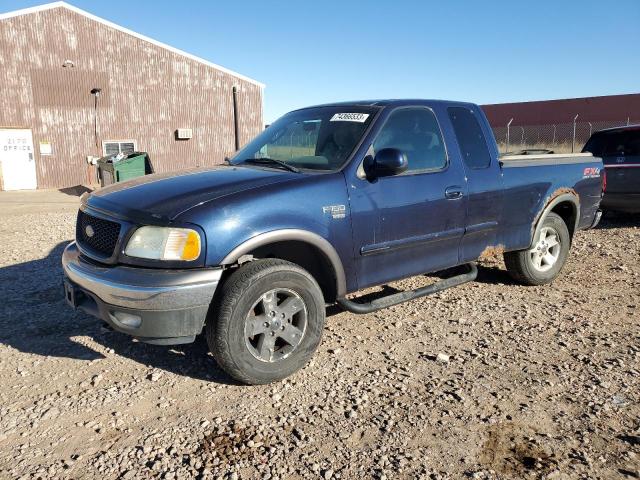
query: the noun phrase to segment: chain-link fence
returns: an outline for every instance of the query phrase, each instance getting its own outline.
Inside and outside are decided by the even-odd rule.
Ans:
[[[542,149],[551,150],[558,153],[580,152],[592,133],[603,129],[623,126],[640,122],[629,119],[618,121],[600,121],[596,122],[580,121],[559,124],[537,125],[517,125],[512,123],[501,127],[493,127],[493,132],[501,153],[530,149]]]

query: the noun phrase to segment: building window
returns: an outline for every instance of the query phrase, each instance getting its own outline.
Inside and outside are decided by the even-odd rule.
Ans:
[[[103,155],[108,156],[117,155],[121,153],[127,155],[137,151],[136,140],[108,140],[102,142],[103,150]]]

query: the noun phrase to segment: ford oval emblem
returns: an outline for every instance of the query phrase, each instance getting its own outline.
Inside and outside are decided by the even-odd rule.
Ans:
[[[90,238],[94,236],[95,232],[92,226],[91,225],[87,225],[85,228],[85,232],[87,236],[88,237]]]

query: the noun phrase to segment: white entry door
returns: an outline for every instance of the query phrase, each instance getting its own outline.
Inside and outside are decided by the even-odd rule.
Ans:
[[[32,136],[31,129],[0,129],[0,166],[2,170],[2,177],[4,190],[12,190],[37,189],[36,169]]]

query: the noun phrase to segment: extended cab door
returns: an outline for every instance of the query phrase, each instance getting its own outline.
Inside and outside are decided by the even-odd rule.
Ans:
[[[465,262],[477,259],[487,248],[501,250],[499,231],[500,231],[503,206],[503,187],[502,172],[498,160],[494,141],[484,116],[479,107],[463,106],[450,106],[447,110],[457,142],[457,149],[452,145],[451,154],[459,157],[464,167],[467,193],[466,210],[466,226],[460,249],[460,261]],[[489,144],[487,138],[491,139],[493,143]]]
[[[464,231],[465,205],[466,198],[464,174],[458,163],[452,162],[446,147],[438,120],[431,109],[423,106],[397,107],[389,115],[369,148],[365,161],[370,161],[381,148],[395,148],[404,152],[408,159],[408,170],[400,175],[367,179],[362,168],[350,186],[350,202],[353,232],[355,265],[359,288],[381,284],[400,278],[433,271],[458,264],[458,247]]]

